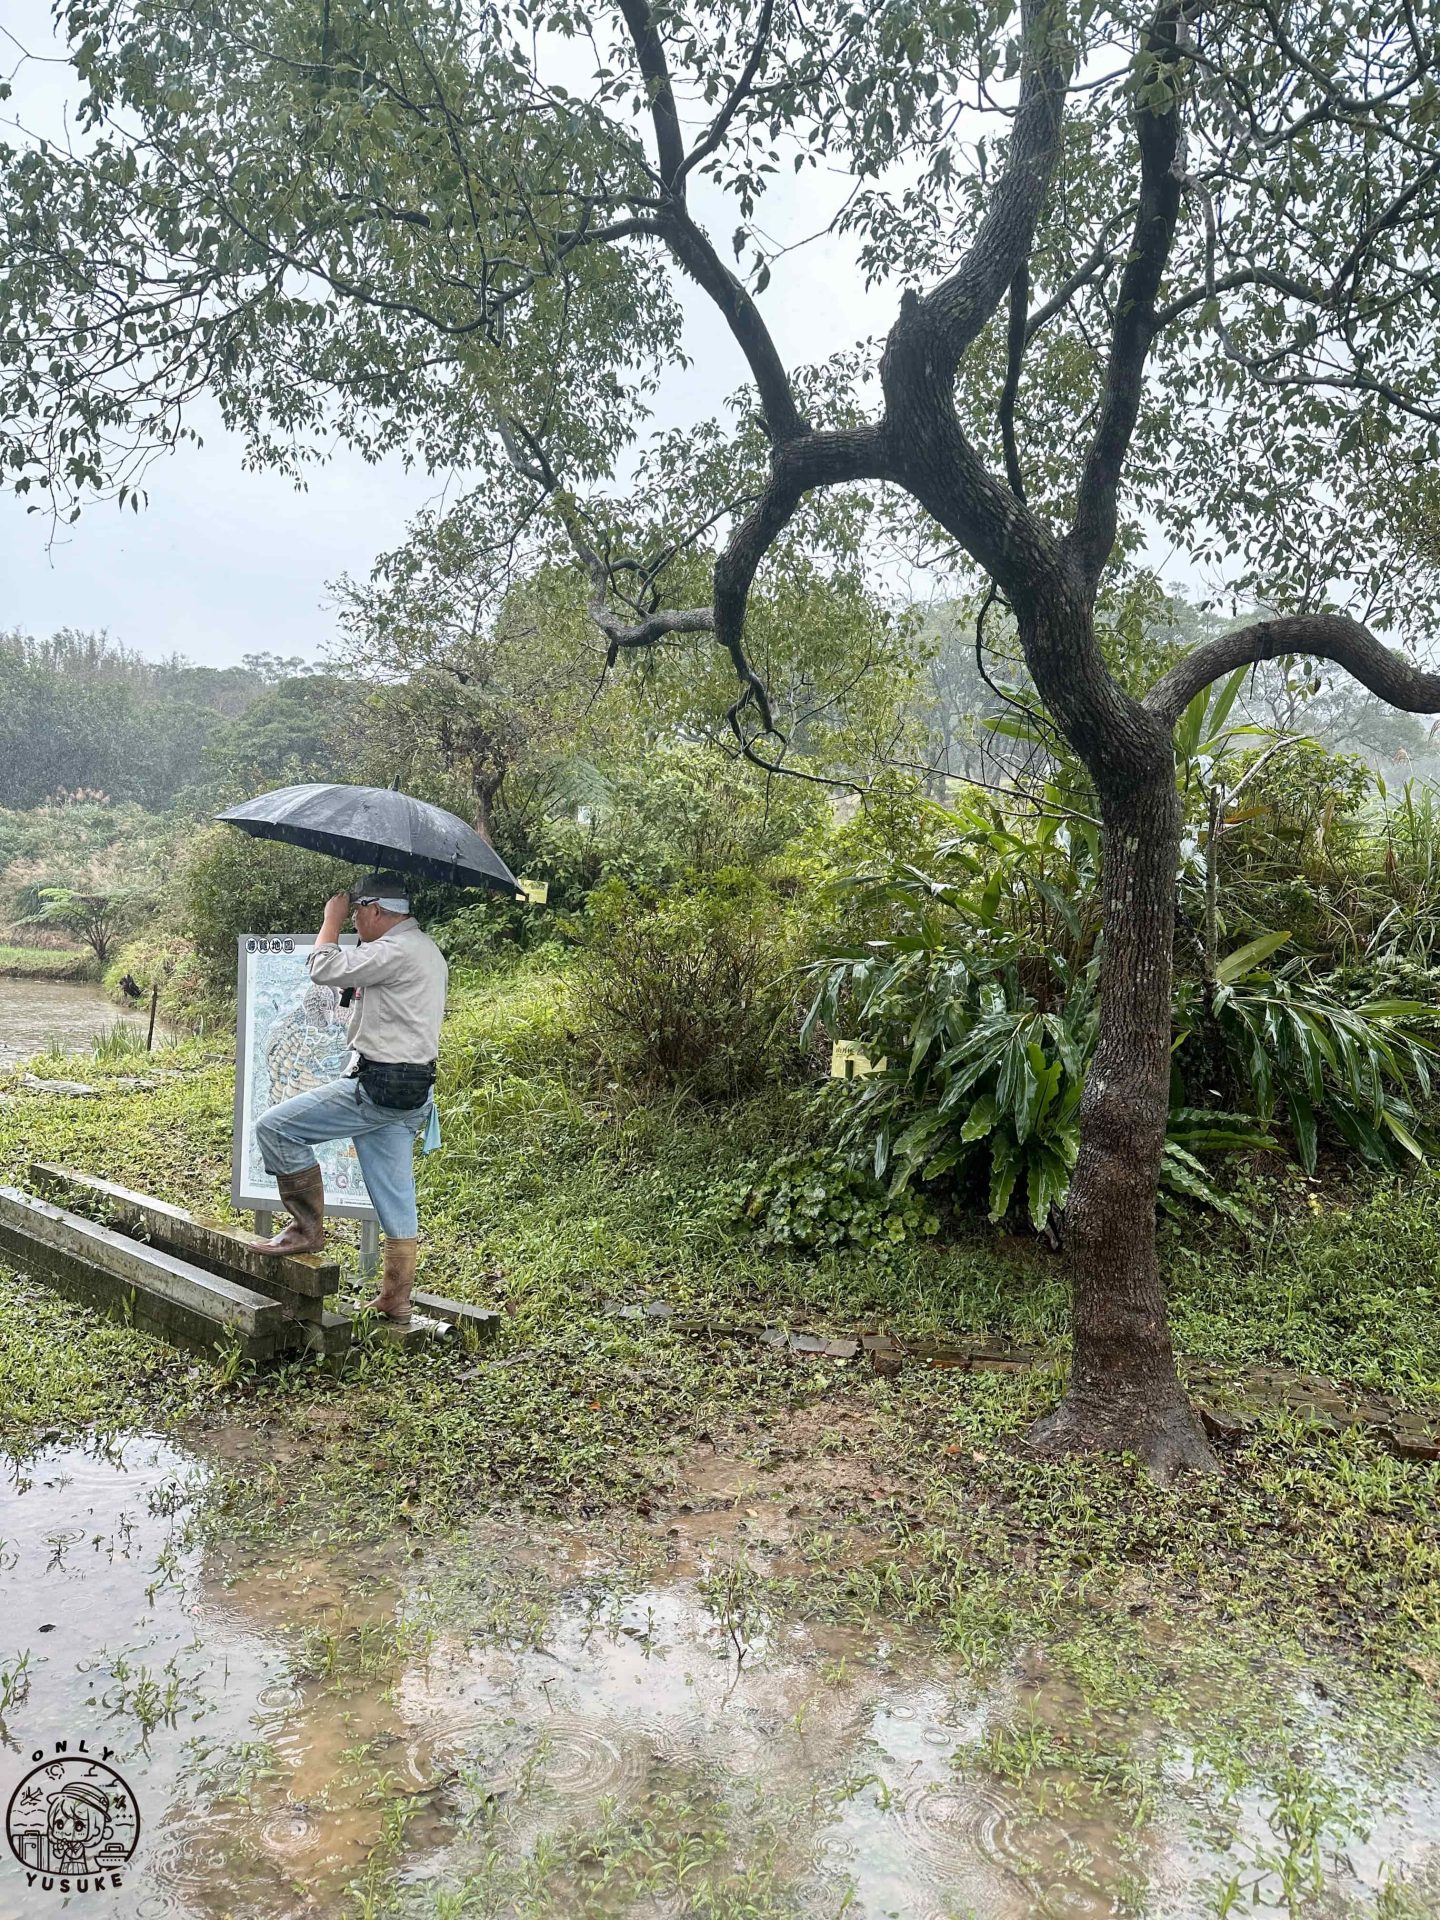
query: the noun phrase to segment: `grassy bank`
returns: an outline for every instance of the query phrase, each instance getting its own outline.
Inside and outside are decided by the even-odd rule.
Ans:
[[[1366,1432],[1322,1433],[1277,1413],[1224,1456],[1221,1477],[1160,1490],[1122,1462],[1039,1463],[1024,1452],[1022,1433],[1060,1390],[1064,1296],[1051,1256],[981,1231],[876,1258],[845,1252],[810,1261],[759,1246],[737,1221],[746,1192],[798,1125],[791,1098],[777,1093],[725,1111],[621,1107],[586,1079],[567,1034],[564,977],[536,966],[490,982],[458,980],[442,1077],[445,1151],[422,1164],[423,1284],[504,1309],[505,1330],[487,1354],[362,1348],[338,1380],[295,1367],[241,1378],[76,1311],[13,1277],[0,1287],[0,1441],[16,1450],[85,1425],[231,1432],[237,1465],[217,1497],[216,1521],[232,1534],[336,1539],[405,1529],[430,1536],[489,1506],[645,1520],[717,1446],[812,1489],[804,1576],[765,1580],[769,1598],[816,1613],[892,1612],[933,1628],[966,1657],[989,1660],[1059,1619],[1088,1659],[1161,1661],[1157,1621],[1204,1621],[1301,1658],[1357,1663],[1366,1683],[1418,1710],[1440,1673],[1440,1530],[1433,1468],[1394,1459]],[[1281,1187],[1268,1198],[1273,1223],[1252,1235],[1203,1215],[1164,1228],[1180,1346],[1199,1360],[1282,1362],[1386,1389],[1419,1406],[1440,1398],[1440,1333],[1434,1303],[1440,1184],[1423,1177],[1408,1183]],[[222,1205],[228,1178],[231,1084],[228,1054],[210,1042],[159,1056],[160,1086],[74,1102],[13,1093],[0,1104],[0,1177],[17,1180],[33,1157],[58,1158],[192,1206]],[[612,1309],[657,1298],[712,1318],[929,1334],[971,1330],[1054,1344],[1056,1364],[1021,1376],[915,1372],[879,1379],[858,1364],[627,1323]],[[93,1085],[125,1068],[86,1062]]]
[[[0,944],[0,978],[46,980],[70,980],[92,978],[94,972],[88,951],[69,949],[39,948]]]

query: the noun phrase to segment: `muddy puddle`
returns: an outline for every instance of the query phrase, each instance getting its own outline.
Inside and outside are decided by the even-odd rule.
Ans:
[[[313,1915],[904,1916],[904,1920],[1141,1914],[1161,1919],[1261,1910],[1321,1915],[1440,1913],[1440,1787],[1427,1762],[1381,1787],[1352,1773],[1341,1717],[1315,1727],[1325,1780],[1227,1781],[1175,1731],[1139,1709],[1108,1727],[1084,1766],[1057,1759],[1087,1704],[1035,1647],[983,1688],[926,1644],[864,1629],[800,1623],[763,1609],[731,1509],[713,1546],[701,1514],[622,1543],[597,1530],[490,1522],[436,1553],[409,1546],[304,1558],[202,1545],[195,1521],[210,1471],[202,1458],[150,1437],[105,1446],[49,1447],[0,1476],[0,1805],[7,1805],[62,1740],[100,1756],[135,1798],[141,1832],[115,1888],[65,1895],[41,1871],[0,1850],[0,1917],[101,1910],[141,1920],[264,1920]],[[63,1780],[38,1780],[53,1805]]]

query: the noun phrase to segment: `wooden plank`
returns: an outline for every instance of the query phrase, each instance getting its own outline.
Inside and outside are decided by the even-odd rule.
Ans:
[[[159,1269],[126,1277],[94,1263],[94,1245],[82,1252],[45,1236],[55,1224],[30,1214],[13,1209],[13,1190],[0,1189],[0,1254],[26,1276],[91,1309],[211,1359],[222,1349],[237,1345],[242,1359],[262,1362],[295,1343],[301,1327],[287,1322],[275,1302],[256,1295],[253,1322],[261,1331],[247,1331],[243,1320],[221,1318],[212,1291],[229,1283],[195,1271],[196,1283],[204,1284],[205,1298],[193,1289],[177,1286],[178,1275]],[[107,1231],[89,1221],[76,1221],[96,1236]],[[43,1200],[32,1200],[32,1208],[43,1208]]]
[[[128,1236],[13,1187],[0,1187],[0,1232],[9,1247],[24,1260],[42,1261],[48,1270],[77,1269],[77,1277],[99,1274],[124,1287],[152,1295],[157,1302],[203,1315],[221,1332],[230,1330],[258,1338],[280,1334],[286,1325],[283,1308],[268,1296],[150,1246],[142,1246]]]
[[[278,1255],[266,1252],[260,1236],[198,1220],[185,1210],[106,1180],[52,1163],[34,1163],[30,1173],[36,1186],[67,1201],[101,1211],[106,1221],[211,1272],[242,1281],[263,1294],[302,1295],[318,1301],[339,1290],[340,1265],[319,1255]]]
[[[491,1339],[498,1333],[503,1317],[498,1311],[483,1308],[416,1289],[412,1295],[413,1306],[433,1317],[444,1321],[483,1340]]]

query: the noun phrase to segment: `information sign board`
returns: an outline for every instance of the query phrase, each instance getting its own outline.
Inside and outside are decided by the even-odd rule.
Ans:
[[[337,989],[310,981],[305,960],[315,943],[312,935],[246,935],[238,942],[237,1035],[232,1201],[238,1210],[278,1211],[280,1204],[275,1182],[264,1169],[254,1131],[257,1119],[273,1105],[342,1076],[347,1061],[346,1018]],[[315,1148],[325,1179],[326,1213],[368,1221],[375,1219],[352,1143],[341,1140]],[[355,937],[346,935],[341,944],[355,945]]]

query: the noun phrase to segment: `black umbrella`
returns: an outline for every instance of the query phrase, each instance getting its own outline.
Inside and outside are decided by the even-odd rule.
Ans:
[[[218,819],[256,837],[279,840],[372,868],[397,870],[464,887],[487,887],[513,896],[520,890],[514,877],[482,836],[454,814],[395,790],[336,784],[306,784],[275,790],[218,814]]]

